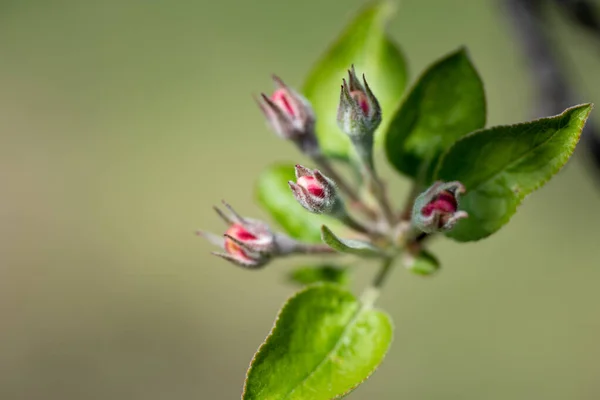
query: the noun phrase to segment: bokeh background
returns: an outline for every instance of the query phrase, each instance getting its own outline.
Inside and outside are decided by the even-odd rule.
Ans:
[[[308,68],[364,1],[358,0],[253,1],[115,0],[1,0],[0,7],[0,398],[4,400],[139,399],[238,399],[248,362],[269,330],[280,304],[295,290],[284,277],[299,260],[279,262],[260,272],[246,272],[209,255],[210,246],[192,234],[197,227],[222,232],[223,226],[210,207],[225,197],[245,215],[267,218],[253,201],[253,179],[271,161],[303,161],[293,147],[269,133],[250,94],[271,90],[270,74],[275,71],[296,87],[300,85]],[[526,201],[510,224],[493,237],[474,245],[438,240],[433,247],[443,261],[443,271],[433,279],[423,279],[398,268],[379,303],[396,321],[395,342],[377,374],[350,396],[354,399],[600,399],[600,189],[578,154],[562,173]],[[411,82],[428,63],[465,44],[486,84],[490,124],[513,123],[530,118],[535,93],[519,47],[497,0],[403,0],[389,30],[408,56]],[[600,62],[597,45],[556,17],[556,31],[573,84],[581,90],[582,101],[600,101]],[[355,291],[366,284],[375,267],[368,263],[355,274]],[[408,183],[387,170],[395,194],[400,199]]]

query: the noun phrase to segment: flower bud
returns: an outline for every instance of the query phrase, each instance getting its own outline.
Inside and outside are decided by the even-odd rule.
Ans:
[[[206,232],[197,232],[202,236],[225,251],[224,253],[216,252],[211,253],[237,265],[252,269],[261,267],[270,261],[273,256],[279,253],[279,248],[276,239],[277,235],[272,233],[268,225],[260,221],[242,217],[234,211],[231,206],[224,202],[223,203],[230,213],[228,215],[215,206],[215,210],[219,215],[228,225],[228,229],[222,237]]]
[[[438,181],[416,198],[412,213],[412,221],[414,226],[425,233],[432,233],[446,231],[452,229],[458,220],[469,216],[465,211],[459,211],[459,196],[466,191],[462,183],[455,181],[446,183]]]
[[[290,181],[288,183],[296,199],[304,208],[313,213],[322,214],[337,214],[343,208],[343,204],[336,191],[335,183],[317,170],[311,170],[300,165],[296,165],[295,169],[296,177],[296,182]]]
[[[277,88],[273,94],[269,97],[263,93],[258,103],[265,116],[270,127],[282,138],[293,141],[300,149],[303,153],[309,156],[314,156],[320,152],[318,143],[315,132],[315,114],[308,100],[285,84],[279,77],[273,76]]]
[[[337,121],[340,129],[355,141],[359,138],[366,139],[370,137],[371,147],[373,138],[374,132],[381,122],[381,108],[376,98],[370,89],[364,75],[362,84],[357,77],[353,65],[348,72],[348,82],[344,79],[341,88],[340,101],[338,109]]]

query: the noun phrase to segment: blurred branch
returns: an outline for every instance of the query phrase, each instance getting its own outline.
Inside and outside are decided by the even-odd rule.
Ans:
[[[574,23],[585,29],[599,40],[600,40],[600,19],[596,8],[589,0],[553,0],[565,13],[565,15],[572,19]]]
[[[584,0],[503,0],[511,21],[515,29],[517,42],[521,45],[533,76],[537,92],[537,113],[541,116],[554,115],[560,113],[566,108],[578,103],[580,97],[569,83],[564,68],[558,59],[564,59],[564,55],[558,55],[556,45],[546,30],[548,22],[545,18],[543,7],[552,2],[556,3],[573,22],[583,28],[600,42],[600,20],[596,7],[588,1]],[[587,153],[591,167],[597,172],[600,179],[600,137],[598,127],[591,118],[587,123],[582,135],[581,142]]]

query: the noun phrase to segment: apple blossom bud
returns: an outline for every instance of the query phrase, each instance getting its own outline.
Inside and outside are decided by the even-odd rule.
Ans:
[[[266,223],[259,221],[243,217],[236,213],[234,209],[228,204],[224,202],[223,203],[229,212],[228,214],[215,206],[215,210],[219,215],[228,225],[228,229],[222,237],[205,232],[197,232],[202,236],[214,244],[222,248],[226,252],[213,252],[213,254],[240,266],[252,269],[259,268],[267,264],[279,251],[276,239],[277,235],[272,232]]]
[[[464,193],[465,189],[462,183],[455,181],[446,183],[438,181],[416,198],[412,213],[412,220],[413,226],[426,233],[432,233],[446,231],[452,229],[458,220],[468,217],[467,212],[458,210],[460,194]]]
[[[343,208],[342,199],[338,196],[334,182],[317,170],[312,170],[297,164],[295,168],[296,178],[296,182],[290,181],[288,183],[296,199],[304,208],[313,213],[334,215],[339,213]]]
[[[277,88],[270,97],[261,93],[261,99],[257,101],[266,118],[269,125],[279,136],[285,139],[293,141],[305,155],[312,156],[320,153],[318,142],[315,132],[315,114],[308,100],[291,88],[286,85],[279,77],[273,76]]]
[[[368,86],[366,79],[363,74],[363,83],[361,83],[357,77],[353,65],[348,72],[348,82],[344,78],[341,90],[337,119],[340,129],[356,142],[360,137],[364,141],[368,141],[369,136],[371,144],[374,132],[381,122],[381,108],[376,98]]]
[[[241,259],[247,262],[253,262],[255,259],[252,251],[247,247],[257,240],[257,237],[252,233],[247,230],[241,225],[237,224],[233,224],[226,232],[224,236],[225,238],[224,248],[228,254],[233,256],[238,259]]]
[[[299,242],[280,232],[272,232],[268,225],[264,222],[240,216],[230,205],[222,201],[229,214],[214,206],[215,211],[226,223],[228,227],[224,235],[220,236],[204,231],[197,231],[198,235],[202,236],[214,245],[219,247],[225,251],[211,253],[244,268],[257,269],[264,266],[275,257],[316,252],[323,253],[328,249],[312,246]]]

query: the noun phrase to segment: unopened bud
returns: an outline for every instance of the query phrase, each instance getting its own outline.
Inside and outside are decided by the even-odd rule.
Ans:
[[[339,213],[343,206],[342,200],[338,196],[334,182],[317,170],[311,170],[300,165],[296,165],[295,169],[296,177],[296,182],[290,181],[288,183],[296,199],[304,208],[313,213],[334,215]]]
[[[344,78],[341,90],[337,119],[340,129],[355,141],[359,138],[367,139],[369,136],[371,143],[374,132],[381,122],[381,108],[376,98],[370,89],[364,75],[362,84],[357,77],[353,66],[348,72],[348,82]]]
[[[308,100],[291,88],[286,85],[280,78],[273,76],[277,89],[270,97],[261,93],[261,98],[258,103],[265,116],[270,127],[282,138],[293,141],[300,149],[303,153],[309,156],[313,156],[319,153],[319,147],[315,132],[315,114]]]
[[[455,181],[446,183],[438,181],[416,198],[412,213],[412,222],[415,227],[424,232],[431,233],[451,230],[459,219],[469,217],[465,211],[459,211],[459,196],[466,191],[462,183]]]
[[[224,202],[225,206],[230,213],[226,213],[215,206],[215,210],[219,215],[228,225],[228,229],[222,237],[205,232],[197,232],[212,243],[222,248],[225,252],[213,252],[213,254],[240,266],[253,269],[262,267],[270,261],[273,256],[279,253],[279,248],[276,240],[276,236],[265,223],[255,220],[243,217],[236,213],[231,206]]]

